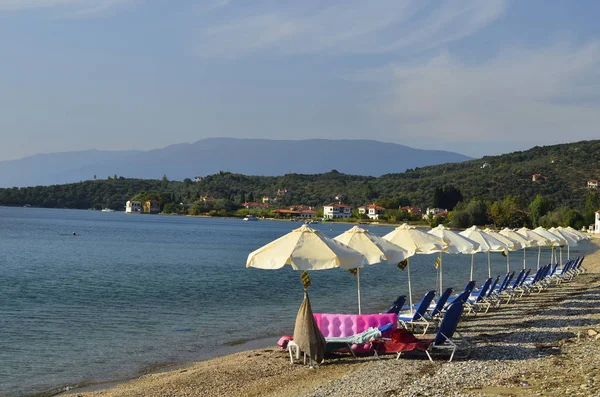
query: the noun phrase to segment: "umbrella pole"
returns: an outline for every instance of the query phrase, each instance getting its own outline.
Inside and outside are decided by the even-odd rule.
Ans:
[[[361,302],[360,283],[360,268],[361,267],[357,268],[357,275],[358,293],[358,313],[360,316],[361,312]]]
[[[510,273],[510,268],[509,257],[509,253],[507,250],[507,273]]]
[[[567,245],[568,249],[567,247],[567,260],[570,260],[570,247],[571,246]]]
[[[488,275],[490,279],[491,277],[491,267],[490,256],[490,252],[489,250],[487,251],[488,257]]]
[[[441,296],[442,294],[442,289],[443,271],[442,252],[440,252],[440,267],[439,288],[439,295],[437,296]]]
[[[411,315],[413,312],[413,308],[412,291],[411,287],[410,268],[410,259],[407,259],[408,278],[409,299],[409,303],[411,312]]]
[[[561,267],[563,263],[562,254],[562,245],[560,248],[560,261]]]
[[[538,246],[538,257],[537,266],[537,270],[539,270],[540,266],[541,249],[541,246]]]
[[[523,269],[526,269],[526,247],[524,247],[523,252],[524,250],[523,265]]]
[[[474,262],[474,252],[472,255],[470,276],[470,281],[474,280],[473,279]]]

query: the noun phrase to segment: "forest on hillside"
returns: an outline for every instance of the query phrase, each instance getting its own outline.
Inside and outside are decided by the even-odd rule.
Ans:
[[[463,162],[412,169],[402,173],[371,177],[341,174],[335,170],[321,174],[308,175],[295,173],[273,177],[253,176],[223,172],[207,176],[197,182],[187,179],[183,181],[170,181],[166,175],[160,180],[142,180],[115,176],[100,180],[90,180],[72,184],[0,189],[0,205],[28,205],[52,208],[98,209],[105,208],[123,210],[126,201],[134,198],[159,200],[164,212],[177,213],[229,215],[241,209],[244,202],[262,201],[263,197],[275,198],[278,189],[286,189],[290,195],[280,197],[273,208],[300,205],[317,207],[333,202],[336,196],[344,195],[344,202],[354,207],[375,202],[391,210],[389,217],[401,220],[406,215],[397,212],[399,206],[413,205],[421,208],[438,207],[455,210],[449,221],[462,225],[467,218],[459,212],[471,212],[470,220],[482,220],[482,207],[488,222],[498,223],[500,217],[494,214],[510,209],[524,215],[513,214],[516,223],[532,222],[531,207],[535,200],[542,200],[540,207],[545,216],[551,211],[561,211],[561,220],[566,217],[568,211],[577,211],[568,216],[571,224],[586,225],[600,207],[597,190],[588,188],[587,181],[600,179],[600,141],[581,142],[533,148],[529,150]]]

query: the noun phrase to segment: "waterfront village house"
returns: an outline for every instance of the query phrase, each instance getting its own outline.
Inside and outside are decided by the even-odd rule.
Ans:
[[[142,210],[141,202],[136,200],[131,200],[126,202],[126,208],[125,212],[128,213],[140,213]]]
[[[291,192],[290,192],[286,189],[278,189],[276,195],[280,197],[287,197],[291,196]]]
[[[596,180],[589,180],[587,183],[587,187],[597,189],[598,187],[598,181]]]
[[[311,209],[278,209],[273,211],[273,213],[291,217],[309,219],[313,218],[316,214],[316,211],[315,211]]]
[[[379,215],[384,214],[385,210],[383,207],[372,204],[373,205],[370,205],[358,207],[358,212],[361,214],[367,214],[367,215],[370,219],[377,220],[379,217]]]
[[[160,211],[160,202],[156,200],[147,200],[144,204],[144,212],[147,213],[154,214],[158,214]]]
[[[592,232],[596,234],[600,234],[600,210],[595,213],[595,221],[594,228]]]
[[[247,209],[265,209],[270,207],[270,205],[256,202],[245,202],[247,203],[243,203],[242,206]]]
[[[341,204],[345,199],[345,196],[343,195],[336,195],[335,198],[336,201]]]
[[[418,207],[412,206],[404,206],[399,208],[400,211],[405,211],[409,214],[411,215],[415,215],[422,216],[423,214],[422,210]]]
[[[351,218],[351,207],[347,205],[336,203],[331,203],[333,204],[324,205],[323,210],[324,208],[324,218]]]
[[[262,199],[262,203],[265,204],[271,203],[274,201],[268,196],[263,196]]]
[[[439,208],[427,208],[425,215],[423,215],[423,219],[427,219],[431,217],[432,218],[436,216],[447,216],[449,212],[445,209]]]

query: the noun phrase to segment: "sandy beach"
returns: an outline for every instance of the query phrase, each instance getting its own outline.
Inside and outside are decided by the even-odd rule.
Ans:
[[[468,357],[461,351],[450,364],[442,355],[431,364],[423,353],[396,360],[394,355],[382,356],[379,360],[371,356],[354,358],[349,355],[338,355],[312,370],[298,362],[291,366],[287,352],[276,346],[233,354],[201,362],[166,372],[145,375],[110,388],[91,392],[73,391],[70,396],[305,396],[566,396],[600,396],[600,330],[600,250],[585,257],[584,266],[588,271],[569,282],[554,286],[540,293],[535,293],[476,316],[466,316],[460,323],[458,329],[473,345]],[[600,238],[590,242],[600,248]]]

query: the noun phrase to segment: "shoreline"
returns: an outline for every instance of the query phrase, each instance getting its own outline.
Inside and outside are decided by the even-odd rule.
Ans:
[[[266,345],[256,346],[250,351],[247,343],[220,350],[218,356],[197,362],[165,367],[129,380],[103,383],[70,390],[59,395],[96,396],[155,396],[170,395],[185,396],[218,395],[282,396],[303,395],[309,396],[334,395],[411,395],[403,392],[420,393],[416,390],[391,387],[400,379],[390,379],[389,375],[374,376],[382,371],[401,370],[406,374],[415,373],[414,381],[431,372],[443,374],[446,383],[454,386],[446,389],[447,394],[437,390],[433,395],[490,395],[495,396],[518,395],[538,395],[543,390],[545,395],[565,395],[568,379],[548,390],[548,383],[534,394],[534,389],[542,385],[535,379],[522,380],[515,378],[520,371],[534,369],[541,366],[556,377],[556,371],[564,371],[557,359],[563,355],[563,360],[577,359],[574,352],[600,359],[600,342],[586,337],[587,328],[600,332],[600,313],[573,309],[573,305],[580,305],[587,300],[595,305],[600,299],[600,237],[590,240],[592,254],[587,254],[583,265],[589,271],[573,280],[539,294],[524,296],[521,300],[492,310],[487,314],[468,317],[459,324],[459,331],[475,342],[475,352],[468,361],[457,357],[453,363],[448,364],[438,359],[434,363],[418,358],[396,359],[386,356],[377,361],[371,356],[355,358],[342,356],[329,359],[315,371],[309,371],[301,365],[290,365],[289,356],[272,342],[262,339]],[[522,322],[524,316],[527,320],[523,330],[517,333],[527,336],[525,344],[506,327],[507,318]],[[480,377],[482,373],[496,380],[490,385],[480,378],[464,383],[462,378],[469,378],[476,375],[462,376],[455,372],[467,366]],[[593,386],[581,383],[568,392],[576,395],[580,391],[589,396]],[[540,327],[535,341],[527,340],[532,325]],[[564,311],[568,316],[555,321],[551,319],[557,311]],[[368,383],[374,392],[365,394],[364,382]],[[591,368],[595,363],[584,358],[580,359]],[[575,324],[563,325],[557,330],[552,324]],[[502,358],[502,354],[513,354],[514,357]],[[499,325],[491,326],[497,320]]]

